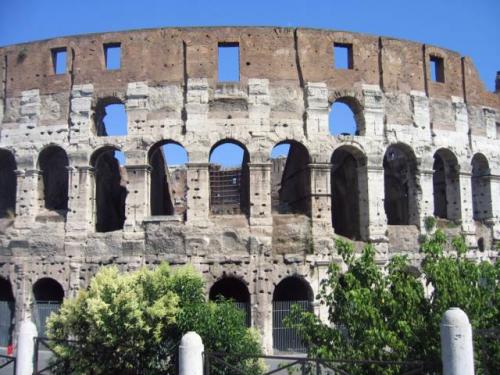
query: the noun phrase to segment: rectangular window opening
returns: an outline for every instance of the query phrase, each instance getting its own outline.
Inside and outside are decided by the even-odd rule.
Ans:
[[[218,81],[226,81],[239,82],[240,78],[239,56],[240,54],[239,47],[239,43],[218,43]]]
[[[334,49],[333,53],[334,67],[337,69],[353,69],[353,59],[352,44],[340,43],[334,43]]]
[[[52,57],[53,69],[55,74],[62,74],[66,73],[67,65],[67,49],[65,48],[58,48],[50,50],[52,51]]]
[[[105,59],[106,70],[119,70],[121,67],[121,43],[110,43],[104,45]]]
[[[443,58],[436,56],[431,55],[430,58],[430,66],[431,80],[435,82],[439,82],[443,83],[445,82],[444,73],[444,62]]]

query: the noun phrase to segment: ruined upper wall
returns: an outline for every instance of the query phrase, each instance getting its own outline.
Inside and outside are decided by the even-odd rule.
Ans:
[[[500,95],[487,92],[471,60],[456,53],[445,49],[418,43],[349,32],[306,29],[249,27],[218,27],[214,28],[171,28],[95,34],[61,38],[0,48],[0,70],[2,77],[0,84],[0,98],[20,96],[22,91],[39,88],[40,94],[69,92],[72,85],[92,83],[98,96],[115,95],[126,90],[128,82],[147,81],[150,86],[168,83],[181,84],[189,78],[208,78],[211,86],[217,83],[217,47],[220,42],[240,43],[240,83],[245,86],[249,78],[267,78],[272,83],[302,85],[307,82],[327,82],[328,86],[337,90],[350,89],[357,84],[377,84],[386,92],[396,91],[407,93],[413,90],[422,91],[431,97],[463,97],[466,103],[500,108]],[[122,65],[120,70],[106,71],[103,44],[120,42],[122,51]],[[334,69],[333,47],[334,43],[352,45],[352,69]],[[68,51],[67,74],[56,75],[53,71],[51,49],[63,47]],[[433,82],[430,78],[430,55],[443,59],[445,82]]]

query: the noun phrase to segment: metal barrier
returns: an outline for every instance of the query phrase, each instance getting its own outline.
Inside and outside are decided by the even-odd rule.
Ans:
[[[276,350],[287,352],[304,352],[307,350],[297,334],[295,329],[285,326],[284,319],[289,316],[292,305],[298,305],[302,311],[311,311],[311,303],[308,301],[273,301],[273,345]]]
[[[245,315],[245,323],[247,327],[250,327],[251,325],[251,320],[250,303],[244,302],[234,302],[235,306],[243,311]]]
[[[34,321],[36,325],[38,333],[41,337],[46,337],[46,321],[52,312],[57,312],[60,308],[61,303],[58,301],[37,301],[33,312],[34,314]]]
[[[8,366],[12,366],[12,374],[15,375],[16,373],[16,357],[5,355],[1,355],[0,353],[0,370],[3,370],[1,374],[5,374],[9,373],[2,369],[6,369]]]
[[[47,355],[47,351],[55,353],[52,347],[51,343],[55,344],[60,343],[65,343],[76,344],[76,341],[66,340],[57,340],[49,339],[45,337],[36,337],[34,343],[35,347],[34,360],[34,375],[51,374],[51,370],[58,369],[57,374],[66,374],[68,375],[72,373],[70,363],[66,361],[57,359],[50,363],[42,365],[40,355],[41,351],[45,352],[44,355]]]
[[[12,329],[12,320],[14,308],[14,302],[10,301],[5,301],[1,300],[0,303],[0,347],[7,347],[11,343]]]

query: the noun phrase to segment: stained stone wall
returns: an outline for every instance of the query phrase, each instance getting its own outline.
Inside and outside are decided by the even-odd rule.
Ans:
[[[438,149],[454,157],[453,186],[445,186],[445,204],[455,207],[446,231],[463,232],[472,248],[470,257],[494,259],[500,235],[500,145],[498,130],[500,119],[500,92],[487,93],[470,58],[445,49],[413,42],[339,31],[281,28],[173,28],[97,34],[61,38],[0,48],[0,180],[1,195],[0,275],[11,283],[16,303],[14,323],[32,316],[34,282],[47,276],[59,282],[68,297],[84,286],[101,266],[112,263],[127,271],[167,261],[175,265],[191,263],[203,273],[209,287],[222,277],[234,277],[245,282],[250,294],[252,324],[261,332],[266,350],[272,351],[272,303],[275,286],[287,276],[305,279],[315,293],[330,261],[338,262],[332,218],[350,217],[332,214],[332,155],[341,149],[350,156],[345,181],[356,179],[357,188],[333,184],[356,202],[356,228],[345,224],[347,234],[355,232],[356,246],[372,241],[382,264],[394,253],[408,253],[418,265],[417,236],[425,233],[425,218],[434,214],[434,161]],[[243,145],[248,153],[245,183],[249,198],[247,214],[215,215],[210,211],[209,155],[213,146],[224,139]],[[309,159],[295,158],[301,163],[300,174],[292,179],[300,191],[301,209],[290,213],[272,212],[271,148],[282,141],[295,142],[307,151]],[[178,203],[173,210],[155,210],[151,194],[161,194],[151,184],[150,150],[159,143],[169,141],[183,145],[190,157],[177,188],[187,193],[168,192]],[[128,115],[127,136],[99,136],[102,132],[99,115],[106,103],[124,103]],[[239,43],[239,82],[217,81],[217,43]],[[329,131],[329,110],[336,100],[348,104],[357,122],[357,135],[332,136]],[[40,158],[46,149],[64,151],[68,162],[56,164],[65,168],[67,179],[42,168]],[[334,69],[333,43],[348,45],[352,52],[351,69]],[[121,69],[105,70],[104,44],[121,44]],[[67,68],[64,74],[54,74],[51,49],[67,48]],[[429,59],[438,57],[443,62],[444,82],[432,81]],[[47,187],[55,186],[50,195],[54,200],[61,198],[67,182],[67,206],[57,203],[57,210],[45,201]],[[388,201],[405,208],[402,218],[388,224]],[[120,150],[126,154],[126,165],[120,171],[112,150]],[[295,190],[282,179],[281,187],[289,195]],[[313,302],[315,311],[325,318],[327,312]],[[395,186],[384,184],[390,177],[398,176]],[[291,172],[298,166],[289,160]],[[10,202],[15,190],[15,208]],[[152,215],[159,212],[175,215]]]

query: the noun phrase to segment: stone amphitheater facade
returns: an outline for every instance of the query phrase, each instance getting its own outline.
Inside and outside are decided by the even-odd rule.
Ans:
[[[0,274],[4,291],[1,297],[14,303],[11,330],[23,319],[31,319],[38,300],[51,300],[50,289],[57,283],[66,297],[76,294],[102,265],[115,264],[125,271],[166,261],[174,265],[190,263],[201,271],[207,282],[207,294],[216,281],[229,280],[236,284],[222,287],[233,291],[243,286],[248,294],[250,323],[260,331],[266,351],[273,350],[273,300],[277,300],[275,288],[288,279],[283,298],[294,300],[293,294],[304,284],[313,309],[324,318],[327,312],[313,300],[330,262],[340,262],[333,243],[338,236],[351,237],[358,247],[367,242],[374,244],[381,264],[395,253],[405,253],[418,265],[418,236],[426,233],[426,218],[436,216],[449,233],[463,232],[471,248],[470,257],[496,258],[500,235],[500,80],[497,75],[496,93],[486,91],[471,60],[447,49],[408,41],[348,32],[296,28],[219,27],[215,28],[168,28],[66,37],[0,48],[0,210],[3,216],[0,237]],[[213,147],[225,142],[235,143],[246,150],[242,168],[240,209],[233,214],[218,214],[211,210],[209,157]],[[179,210],[155,209],[161,199],[158,190],[170,188],[162,159],[153,162],[153,152],[169,141],[184,146],[189,159],[182,174],[184,187]],[[357,133],[332,136],[329,129],[329,111],[335,101],[347,104],[356,118]],[[217,75],[219,46],[239,46],[239,82],[219,82]],[[101,123],[106,104],[123,103],[128,115],[126,136],[106,136]],[[274,168],[269,153],[280,141],[291,145],[278,192],[271,190]],[[122,56],[120,69],[106,70],[105,51],[108,46],[120,46]],[[349,65],[344,69],[335,68],[334,46],[346,47]],[[67,66],[60,75],[54,71],[54,55],[59,51],[67,51]],[[126,156],[126,164],[120,170],[112,152],[120,149]],[[274,210],[272,194],[287,205],[288,210]]]

